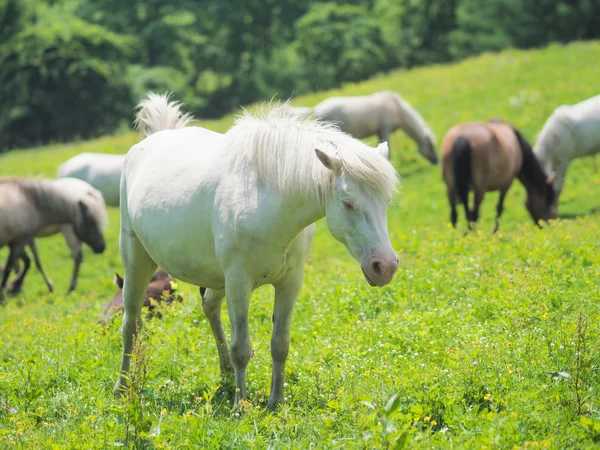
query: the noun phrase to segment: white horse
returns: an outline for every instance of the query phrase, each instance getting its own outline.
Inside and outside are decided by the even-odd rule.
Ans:
[[[398,267],[398,258],[390,243],[387,227],[387,208],[397,183],[397,172],[382,154],[329,125],[289,117],[279,108],[261,118],[245,113],[227,133],[220,134],[197,126],[155,133],[130,149],[125,161],[121,183],[121,254],[125,270],[123,334],[123,351],[120,374],[115,387],[116,395],[125,387],[134,337],[141,319],[141,310],[148,281],[158,265],[175,278],[207,288],[203,296],[203,308],[210,324],[217,344],[222,372],[235,372],[235,405],[246,397],[246,369],[252,353],[248,322],[251,291],[268,283],[275,287],[274,324],[271,346],[273,365],[269,407],[274,408],[283,399],[284,369],[290,342],[289,334],[292,310],[303,280],[304,262],[312,242],[315,222],[325,216],[332,234],[360,264],[363,273],[370,286],[383,286],[390,282]],[[231,352],[228,347],[221,319],[221,304],[225,294],[231,326]],[[142,117],[147,117],[146,109],[153,103],[149,99],[142,107]],[[160,124],[162,116],[155,116],[153,122]]]
[[[572,159],[600,153],[600,95],[574,105],[558,107],[545,123],[538,137],[534,152],[553,184],[556,194],[556,203],[562,191],[568,166]]]
[[[435,136],[415,109],[397,93],[389,91],[383,91],[367,96],[333,97],[323,101],[310,110],[309,108],[294,108],[294,114],[300,116],[313,114],[315,118],[337,124],[341,130],[359,139],[363,139],[372,135],[377,135],[380,142],[389,142],[391,134],[397,129],[402,129],[418,146],[419,153],[434,165],[439,161],[436,153]]]
[[[105,203],[110,206],[119,206],[119,189],[122,166],[126,155],[95,153],[81,153],[69,159],[59,166],[58,173],[58,178],[66,178],[64,177],[76,178],[85,181],[102,193]]]
[[[3,297],[3,292],[10,274],[19,258],[23,259],[26,268],[15,283],[18,290],[29,267],[29,260],[25,252],[25,246],[30,245],[34,253],[36,264],[48,282],[39,262],[33,241],[35,237],[55,234],[64,226],[68,226],[77,238],[91,246],[94,252],[101,253],[106,248],[102,232],[107,220],[104,202],[100,193],[85,182],[70,178],[55,180],[16,178],[6,177],[0,179],[0,247],[7,245],[10,249],[9,257],[0,284],[0,301]]]
[[[119,206],[120,194],[119,195],[121,173],[125,155],[121,154],[81,153],[68,160],[59,166],[58,174],[59,178],[67,177],[80,179],[88,183],[102,193],[105,203],[110,206]],[[191,116],[183,114],[180,110],[180,104],[176,102],[170,102],[171,109],[169,109],[169,95],[160,96],[153,94],[152,109],[147,112],[149,120],[161,113],[166,112],[167,116],[163,116],[163,122],[159,124],[149,124],[154,131],[173,128],[182,118],[191,120]],[[140,130],[147,133],[147,129]]]

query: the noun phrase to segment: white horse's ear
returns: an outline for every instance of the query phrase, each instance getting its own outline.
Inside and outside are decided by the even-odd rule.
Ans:
[[[336,175],[340,173],[341,169],[341,160],[336,156],[330,155],[323,151],[315,148],[315,153],[323,165],[327,168],[333,171]]]
[[[389,147],[387,141],[383,141],[385,142],[381,142],[376,148],[379,153],[387,159],[389,159]]]
[[[547,177],[546,182],[548,184],[554,184],[552,183],[556,180],[557,174],[554,172]]]

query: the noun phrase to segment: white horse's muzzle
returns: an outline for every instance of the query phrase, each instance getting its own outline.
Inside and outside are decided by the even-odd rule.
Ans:
[[[391,282],[398,268],[399,262],[398,256],[393,252],[390,254],[383,255],[375,253],[368,258],[364,259],[361,268],[364,276],[370,286],[375,287],[373,286],[381,287],[386,285]]]

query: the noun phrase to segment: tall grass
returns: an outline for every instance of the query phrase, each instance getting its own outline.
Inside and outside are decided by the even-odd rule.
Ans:
[[[381,289],[369,289],[354,261],[329,234],[322,220],[307,264],[306,279],[293,318],[285,404],[277,415],[264,411],[269,389],[272,289],[264,286],[253,295],[250,322],[255,355],[248,369],[250,403],[242,417],[231,419],[232,386],[220,378],[217,352],[195,287],[178,284],[187,301],[165,307],[162,320],[147,321],[138,359],[144,362],[143,383],[135,394],[135,407],[111,397],[121,348],[118,320],[106,331],[94,324],[100,311],[116,289],[111,283],[113,272],[122,270],[118,250],[118,210],[111,208],[106,253],[99,256],[86,249],[77,293],[65,295],[72,263],[61,237],[39,240],[40,253],[57,291],[49,295],[40,275],[33,270],[20,294],[0,310],[0,445],[7,448],[104,448],[123,445],[153,448],[243,448],[250,447],[383,448],[593,448],[600,439],[600,415],[598,411],[600,306],[598,299],[600,176],[591,159],[576,161],[570,169],[561,202],[562,218],[539,231],[531,222],[524,207],[524,190],[515,183],[506,201],[500,232],[492,236],[496,193],[485,197],[479,229],[465,238],[449,226],[449,212],[439,171],[420,157],[414,144],[398,131],[392,139],[393,162],[404,179],[390,211],[390,235],[402,262],[393,284]],[[396,90],[417,108],[440,138],[456,122],[500,117],[518,126],[531,141],[555,107],[563,103],[575,103],[598,93],[600,42],[548,47],[538,51],[508,51],[469,59],[460,64],[394,72],[335,91],[294,99],[295,105],[311,105],[329,96],[363,94],[384,89]],[[133,133],[96,140],[8,153],[0,158],[0,174],[54,176],[59,163],[82,151],[123,153],[140,138]],[[200,124],[222,132],[232,124],[232,116]]]

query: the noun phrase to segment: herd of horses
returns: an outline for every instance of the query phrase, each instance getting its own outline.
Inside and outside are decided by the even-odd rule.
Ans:
[[[105,250],[106,205],[120,207],[120,249],[125,278],[116,277],[119,290],[99,320],[106,324],[112,309],[123,309],[123,350],[115,394],[119,395],[127,386],[130,359],[144,304],[152,308],[158,298],[178,299],[171,277],[199,286],[203,308],[217,344],[221,371],[235,375],[235,405],[246,397],[246,369],[252,353],[248,322],[250,294],[257,287],[270,283],[275,289],[271,351],[273,363],[269,408],[276,408],[283,398],[285,364],[289,350],[291,314],[303,280],[304,263],[313,239],[315,222],[325,216],[329,230],[359,264],[366,281],[372,286],[388,285],[398,268],[398,258],[388,238],[387,210],[399,178],[389,159],[389,136],[400,128],[417,144],[420,153],[433,164],[438,162],[434,135],[418,112],[398,94],[386,91],[367,96],[330,98],[312,108],[283,105],[265,109],[255,115],[245,112],[225,134],[187,125],[194,119],[166,95],[149,94],[139,105],[135,126],[147,136],[124,155],[80,154],[60,165],[57,180],[0,177],[0,246],[10,247],[0,286],[0,302],[8,285],[11,293],[19,292],[30,265],[28,247],[51,292],[53,286],[42,269],[34,239],[62,232],[76,262],[69,290],[75,290],[84,242],[98,254]],[[600,95],[578,104],[558,107],[541,130],[535,150],[516,127],[501,120],[458,124],[449,130],[442,141],[439,155],[454,227],[458,220],[457,203],[463,204],[469,228],[478,220],[480,206],[486,192],[500,191],[494,232],[499,225],[504,199],[515,178],[524,185],[527,195],[526,206],[534,222],[555,218],[568,164],[572,159],[600,152]],[[231,325],[231,347],[227,341],[221,318],[221,304],[225,297]],[[381,143],[374,149],[358,139],[377,134]],[[474,191],[474,205],[469,207],[469,192]],[[11,271],[18,273],[9,285]]]

